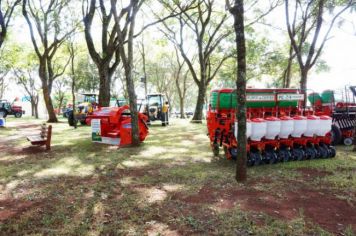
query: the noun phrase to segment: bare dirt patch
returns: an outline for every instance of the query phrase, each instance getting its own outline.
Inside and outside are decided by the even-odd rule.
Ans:
[[[16,200],[3,200],[1,201],[0,202],[0,222],[8,219],[14,217],[23,213],[31,208],[35,207],[35,206],[39,205],[39,202],[32,201]]]
[[[312,168],[298,168],[297,171],[301,173],[305,179],[309,179],[318,177],[321,178],[326,176],[334,174],[330,171],[320,170]]]
[[[188,196],[183,193],[179,192],[173,194],[172,199],[174,200],[178,200],[191,204],[209,204],[214,203],[217,201],[217,197],[216,194],[218,194],[218,190],[213,188],[206,185],[202,187],[197,194],[189,195]]]
[[[253,189],[253,185],[251,186],[224,188],[215,188],[205,185],[196,194],[190,195],[185,195],[182,192],[173,194],[172,200],[183,202],[189,205],[201,205],[208,204],[219,213],[226,210],[230,210],[237,205],[243,210],[259,214],[262,213],[283,220],[291,220],[304,215],[307,222],[320,225],[323,228],[333,233],[337,233],[343,231],[350,225],[356,230],[356,201],[351,202],[337,197],[335,193],[328,189],[317,190],[310,188],[310,186],[299,187],[297,190],[289,191],[279,194],[277,190],[273,192],[262,191]],[[310,172],[314,175],[326,175],[329,173],[318,172]],[[262,222],[256,222],[258,225]]]

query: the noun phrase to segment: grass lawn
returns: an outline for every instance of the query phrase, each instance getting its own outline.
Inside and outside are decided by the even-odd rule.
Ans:
[[[337,157],[332,159],[301,161],[248,168],[248,181],[244,184],[239,184],[234,181],[235,162],[226,160],[223,156],[213,157],[209,144],[205,125],[191,124],[187,121],[173,120],[169,127],[161,127],[158,123],[150,127],[150,134],[144,143],[138,148],[122,148],[92,143],[90,139],[90,127],[79,126],[76,130],[68,126],[65,120],[53,125],[52,151],[46,152],[42,149],[31,147],[24,136],[36,133],[41,122],[27,118],[22,119],[8,118],[8,128],[0,130],[0,235],[211,235],[354,235],[356,231],[356,153],[352,153],[350,148],[342,146],[337,147]]]

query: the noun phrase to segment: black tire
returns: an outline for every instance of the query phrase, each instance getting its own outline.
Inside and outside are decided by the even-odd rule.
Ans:
[[[343,140],[343,144],[346,146],[351,146],[353,143],[353,139],[351,138],[346,138]]]
[[[269,151],[265,151],[264,158],[266,164],[274,164],[278,162],[278,161],[277,157],[278,158],[276,154],[273,150],[267,150]]]
[[[237,160],[237,148],[231,148],[228,150],[231,156],[231,157],[233,160]]]
[[[81,125],[87,125],[86,121],[84,120],[82,120],[80,121]]]
[[[283,148],[281,149],[280,149],[278,153],[279,161],[284,162],[289,162],[287,161],[291,160],[291,154],[288,149],[284,148]]]
[[[254,165],[257,166],[263,164],[262,159],[262,157],[260,153],[258,152],[251,152],[250,155],[253,159],[254,161]]]
[[[75,119],[74,116],[73,112],[69,112],[68,115],[68,122],[69,126],[76,126],[78,122],[79,121]]]
[[[336,155],[336,151],[335,147],[331,146],[328,147],[329,156],[330,158],[334,158]]]
[[[254,157],[252,154],[251,156],[249,152],[247,155],[247,166],[253,166],[255,162]]]
[[[22,113],[18,112],[17,112],[14,114],[15,118],[21,118],[22,117]]]
[[[4,109],[0,109],[0,117],[6,118],[7,116],[8,115],[6,110]]]
[[[305,153],[306,159],[315,159],[317,156],[317,152],[315,148],[313,147],[308,147],[305,149]]]
[[[295,148],[292,150],[292,154],[293,160],[297,160],[300,161],[304,159],[304,156],[305,154],[302,148]]]
[[[331,133],[332,137],[332,144],[335,145],[340,144],[342,140],[342,133],[339,127],[335,125],[332,125]]]
[[[329,155],[328,149],[327,149],[326,145],[322,144],[321,145],[316,148],[316,149],[318,153],[318,157],[321,158],[327,158]]]

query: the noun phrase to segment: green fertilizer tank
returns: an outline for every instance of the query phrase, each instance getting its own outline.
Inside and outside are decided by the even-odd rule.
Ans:
[[[301,94],[296,93],[296,90],[278,89],[247,89],[246,97],[247,101],[246,104],[248,108],[270,108],[278,106],[281,107],[296,107],[298,104],[298,100],[288,99],[292,96]],[[210,104],[213,109],[232,109],[236,108],[237,104],[236,91],[229,89],[222,89],[218,90],[212,90],[210,97]],[[278,94],[280,96],[275,96]]]
[[[308,99],[309,101],[312,105],[317,104],[321,104],[322,98],[319,93],[313,92],[315,93],[311,93],[308,95]]]
[[[330,90],[326,90],[324,91],[323,91],[321,95],[321,99],[323,104],[328,104],[334,102],[334,91]]]

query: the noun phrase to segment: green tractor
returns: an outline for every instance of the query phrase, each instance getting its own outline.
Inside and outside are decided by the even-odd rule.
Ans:
[[[66,116],[68,119],[68,124],[71,126],[76,126],[79,121],[82,125],[90,125],[86,123],[86,119],[88,115],[93,113],[97,106],[97,101],[98,95],[94,93],[82,93],[77,96],[79,104],[77,106],[76,104],[75,114],[73,113],[73,109],[69,108],[68,108],[66,112]]]
[[[163,126],[169,125],[169,120],[168,116],[169,106],[167,101],[165,101],[164,95],[160,94],[148,94],[146,97],[146,106],[145,111],[144,113],[149,117],[148,124],[150,126],[151,122],[159,120]]]

